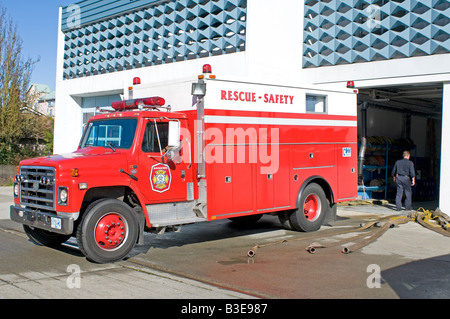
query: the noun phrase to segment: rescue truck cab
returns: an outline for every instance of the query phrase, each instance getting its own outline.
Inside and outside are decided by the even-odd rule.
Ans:
[[[59,245],[75,235],[80,249],[89,260],[100,263],[107,263],[121,260],[130,253],[136,243],[144,243],[144,231],[162,231],[185,224],[223,219],[230,219],[237,222],[255,222],[265,213],[277,214],[283,226],[290,230],[309,231],[318,230],[326,218],[335,215],[336,203],[357,198],[357,135],[356,94],[352,91],[322,90],[217,79],[207,64],[198,80],[136,88],[140,83],[139,79],[134,80],[134,90],[130,88],[127,100],[115,102],[111,105],[112,110],[95,115],[86,125],[77,152],[26,160],[20,163],[14,185],[14,204],[10,210],[11,219],[22,224],[28,237],[38,244],[50,246]],[[163,96],[145,97],[148,92],[165,92]]]

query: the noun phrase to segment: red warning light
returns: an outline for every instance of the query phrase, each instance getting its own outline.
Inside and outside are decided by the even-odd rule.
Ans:
[[[121,101],[117,101],[112,103],[111,106],[114,110],[118,111],[125,110],[130,110],[139,108],[139,105],[150,106],[164,106],[166,102],[164,98],[160,97],[148,97],[150,98],[137,99]]]
[[[158,97],[152,97],[150,98],[146,98],[142,99],[143,104],[149,106],[164,106],[165,104],[166,103],[164,98]]]
[[[203,67],[203,72],[204,74],[208,73],[206,74],[210,74],[212,73],[212,69],[211,65],[207,64],[206,63]]]

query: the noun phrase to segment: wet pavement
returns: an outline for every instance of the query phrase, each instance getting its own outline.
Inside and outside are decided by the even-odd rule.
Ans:
[[[427,229],[413,221],[389,229],[375,240],[349,254],[343,254],[340,242],[351,241],[347,246],[351,248],[358,244],[357,240],[351,239],[360,225],[385,219],[406,216],[408,212],[396,212],[391,203],[371,204],[359,201],[359,205],[339,206],[337,220],[313,233],[302,233],[283,229],[276,216],[266,215],[255,225],[240,227],[227,220],[183,226],[179,232],[167,232],[161,235],[145,234],[145,245],[136,247],[127,260],[111,265],[114,269],[105,268],[97,280],[116,278],[126,269],[146,269],[147,273],[156,272],[161,283],[166,273],[170,284],[180,281],[185,288],[175,297],[190,299],[205,298],[206,295],[190,294],[189,289],[197,283],[222,290],[211,293],[211,298],[230,296],[235,298],[302,299],[383,299],[416,298],[450,298],[450,238]],[[8,236],[16,236],[16,248],[9,247],[12,260],[28,260],[26,255],[19,257],[20,252],[28,253],[36,248],[25,238],[20,226],[6,220],[9,216],[8,188],[0,188],[0,210],[0,226],[7,225]],[[76,241],[72,241],[72,252],[68,252],[67,247],[57,250],[39,246],[39,254],[45,253],[47,260],[61,265],[78,264],[89,269],[87,262],[80,253],[76,254]],[[436,202],[415,203],[414,209],[436,210]],[[313,255],[305,249],[312,243],[320,243],[328,248],[318,248]],[[25,267],[30,267],[29,272],[34,273],[32,262],[28,265],[15,265],[27,273]],[[153,299],[150,276],[140,275],[149,279],[149,292],[146,296]],[[125,283],[127,277],[121,277],[129,292],[136,283]],[[365,231],[373,235],[380,227],[373,227]],[[142,281],[138,287],[144,292],[146,285]],[[253,258],[248,256],[249,251],[255,251]],[[170,291],[165,295],[170,299]],[[8,214],[4,211],[8,205]]]
[[[396,212],[390,204],[384,205],[362,205],[339,207],[337,221],[315,233],[302,233],[284,230],[275,216],[264,216],[261,221],[249,228],[238,228],[228,221],[223,221],[185,226],[179,233],[167,233],[163,235],[146,234],[146,245],[135,249],[133,257],[127,262],[149,266],[179,275],[264,298],[334,298],[381,298],[385,299],[410,298],[450,298],[450,292],[450,238],[424,228],[415,222],[409,222],[387,230],[382,236],[360,249],[349,254],[343,254],[341,245],[318,249],[314,255],[305,250],[313,242],[331,243],[355,236],[352,232],[335,236],[329,234],[356,229],[362,224],[383,218],[405,216],[406,212]],[[259,244],[255,257],[248,257],[247,252]],[[424,209],[434,209],[429,201]]]

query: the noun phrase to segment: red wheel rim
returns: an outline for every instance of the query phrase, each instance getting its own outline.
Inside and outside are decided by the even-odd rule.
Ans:
[[[310,194],[306,199],[303,206],[304,214],[306,218],[308,221],[312,221],[316,220],[319,216],[321,212],[321,204],[320,200],[317,195],[314,194]]]
[[[127,234],[127,229],[128,229],[126,221],[120,214],[116,213],[109,213],[101,217],[95,228],[95,239],[97,244],[101,249],[109,251],[114,250],[118,248],[125,242]]]

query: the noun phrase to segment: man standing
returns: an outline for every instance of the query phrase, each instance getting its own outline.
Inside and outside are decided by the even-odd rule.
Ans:
[[[413,163],[410,160],[410,151],[403,151],[403,159],[397,161],[394,166],[392,173],[397,186],[396,201],[396,207],[397,211],[401,211],[403,192],[405,195],[405,210],[411,210],[412,196],[411,187],[415,185],[415,172]]]

